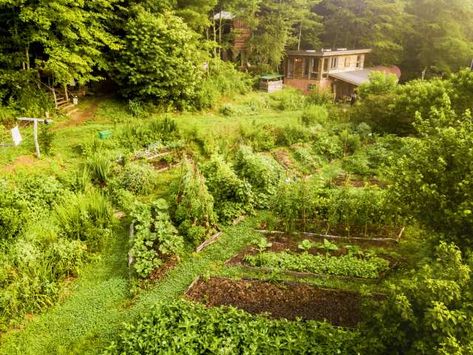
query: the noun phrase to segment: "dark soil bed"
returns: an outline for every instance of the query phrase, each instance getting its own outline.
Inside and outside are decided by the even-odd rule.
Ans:
[[[302,283],[291,283],[285,282],[275,283],[257,280],[237,280],[215,277],[208,280],[199,280],[193,284],[186,294],[189,299],[199,302],[211,307],[216,306],[233,306],[254,314],[266,313],[272,318],[285,318],[291,320],[296,319],[326,321],[338,326],[355,327],[361,320],[361,297],[358,293],[339,290],[318,288]]]

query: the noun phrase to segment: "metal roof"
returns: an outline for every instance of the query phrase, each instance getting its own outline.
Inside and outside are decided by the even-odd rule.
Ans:
[[[221,20],[219,19],[226,20],[233,20],[235,17],[231,12],[223,11],[220,12],[214,15],[214,20]]]
[[[287,51],[287,56],[306,56],[321,57],[325,57],[345,55],[367,54],[372,52],[372,49],[356,49],[352,50],[322,50],[318,51],[314,50],[293,50]]]
[[[400,74],[394,73],[394,68],[398,67],[387,68],[389,67],[374,67],[372,68],[368,68],[361,70],[352,71],[335,73],[329,73],[329,76],[335,79],[337,79],[356,86],[359,86],[365,83],[369,82],[370,78],[369,77],[372,72],[383,72],[387,74],[391,73],[396,75],[399,80]]]

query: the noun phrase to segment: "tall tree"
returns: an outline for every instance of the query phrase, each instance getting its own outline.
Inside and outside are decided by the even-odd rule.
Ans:
[[[409,37],[406,52],[406,66],[419,73],[424,69],[430,69],[435,72],[445,73],[455,71],[462,67],[468,66],[473,56],[473,24],[471,20],[473,16],[473,0],[408,0],[407,11],[415,18],[413,35]]]
[[[67,84],[75,82],[84,83],[98,78],[94,73],[94,68],[105,68],[107,64],[102,54],[102,50],[106,47],[117,48],[116,40],[107,30],[104,24],[106,19],[113,15],[112,6],[117,0],[85,1],[67,0],[43,0],[35,1],[13,0],[0,0],[0,53],[0,67],[5,70],[17,71],[22,70],[34,70],[41,74],[51,76],[56,83]]]
[[[395,64],[401,61],[404,45],[404,40],[410,29],[410,18],[405,12],[403,0],[323,0],[320,5],[315,8],[316,12],[323,17],[324,31],[322,38],[324,45],[331,48],[373,48],[373,53],[369,59],[376,64]]]
[[[256,15],[257,20],[253,29],[253,35],[249,44],[250,54],[250,61],[259,66],[261,70],[276,70],[281,62],[286,48],[289,47],[302,49],[302,44],[314,49],[318,44],[318,35],[321,29],[318,17],[311,12],[312,7],[316,5],[319,1],[309,0],[263,0]]]

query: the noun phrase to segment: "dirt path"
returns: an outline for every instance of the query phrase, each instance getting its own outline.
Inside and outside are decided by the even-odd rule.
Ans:
[[[79,109],[79,110],[71,114],[68,120],[55,125],[55,129],[59,129],[73,127],[78,126],[89,120],[93,119],[97,110],[99,105],[99,101],[93,99],[87,107]]]

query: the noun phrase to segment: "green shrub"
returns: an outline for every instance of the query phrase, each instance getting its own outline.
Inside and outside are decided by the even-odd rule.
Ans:
[[[72,193],[66,194],[62,203],[55,208],[55,214],[60,230],[60,234],[70,239],[86,241],[92,248],[97,249],[101,246],[105,238],[110,235],[113,218],[112,213],[112,209],[109,203],[103,195],[95,191],[75,194]]]
[[[231,165],[226,162],[220,155],[214,155],[209,162],[201,168],[206,178],[206,184],[215,201],[215,209],[220,221],[225,222],[229,222],[233,220],[237,217],[245,213],[251,213],[255,202],[251,186],[248,182],[238,178]]]
[[[15,192],[13,188],[8,185],[6,181],[0,180],[0,245],[7,240],[17,237],[21,232],[27,219],[27,205],[25,201],[21,199],[16,199],[14,194]]]
[[[321,90],[317,88],[315,89],[310,91],[306,98],[306,103],[309,105],[320,105],[322,106],[330,104],[334,102],[334,97],[330,90]]]
[[[442,243],[437,248],[433,259],[418,270],[412,270],[407,277],[388,285],[386,289],[386,298],[368,306],[366,312],[369,316],[364,327],[365,341],[373,354],[385,354],[391,352],[395,348],[398,353],[407,354],[471,354],[473,349],[473,328],[471,303],[473,303],[471,282],[472,278],[472,263],[464,261],[461,253],[454,245]]]
[[[178,256],[183,251],[184,245],[182,237],[178,235],[177,231],[171,222],[168,210],[168,205],[165,200],[160,199],[149,205],[138,203],[135,207],[132,216],[134,225],[135,233],[131,241],[130,255],[133,259],[133,267],[137,273],[142,278],[146,278],[150,276],[153,271],[161,266],[172,257]]]
[[[326,131],[321,131],[316,134],[313,143],[314,152],[318,155],[324,157],[328,160],[332,160],[342,158],[344,154],[344,148],[343,143],[340,136],[331,134]]]
[[[301,121],[303,125],[308,126],[312,126],[316,124],[320,124],[322,125],[326,123],[329,117],[328,112],[325,106],[317,105],[311,105],[306,107],[303,112],[301,117]]]
[[[116,341],[111,344],[107,350],[107,354],[140,353],[158,353],[162,352],[179,353],[185,348],[185,352],[198,354],[207,353],[244,354],[269,354],[273,353],[296,354],[310,353],[315,354],[346,354],[357,353],[356,349],[360,341],[358,331],[347,331],[328,324],[311,321],[303,322],[293,322],[285,320],[272,320],[262,316],[254,316],[242,311],[229,307],[207,308],[201,305],[183,301],[175,301],[169,304],[160,304],[145,314],[141,315],[135,323],[126,325]]]
[[[216,215],[214,211],[214,200],[207,188],[204,177],[194,163],[188,160],[183,161],[181,175],[178,184],[174,189],[173,208],[173,219],[176,223],[180,232],[194,245],[197,245],[205,239],[209,234],[213,232],[216,221]]]
[[[370,167],[368,159],[365,153],[358,153],[357,154],[343,158],[342,167],[345,171],[358,175],[363,176],[372,176],[374,172]]]
[[[143,148],[145,148],[153,144],[160,143],[164,145],[177,141],[180,137],[180,133],[178,129],[177,124],[172,118],[166,117],[145,121],[131,122],[124,126],[118,133],[118,141],[120,145],[133,151]]]
[[[303,109],[305,101],[305,97],[299,90],[291,88],[285,88],[285,89],[274,93],[270,95],[270,106],[274,109],[281,111],[294,111]]]
[[[257,151],[268,151],[276,146],[276,137],[278,130],[275,126],[267,124],[262,125],[260,124],[252,124],[250,125],[240,124],[240,136],[242,137],[246,144],[251,145],[252,148]]]
[[[135,194],[141,195],[145,195],[151,193],[155,185],[154,179],[156,178],[153,168],[146,164],[131,163],[127,164],[121,173],[119,179],[119,183],[122,188]]]
[[[304,143],[308,142],[312,140],[315,134],[308,128],[301,126],[289,125],[285,127],[279,128],[276,132],[276,144],[279,146],[290,146],[297,143]]]
[[[244,94],[251,91],[253,84],[253,79],[248,75],[236,69],[232,63],[223,61],[219,59],[212,59],[209,63],[209,67],[207,75],[201,84],[201,88],[198,94],[198,98],[195,103],[197,109],[202,109],[211,108],[218,102],[221,97],[227,96],[232,97],[239,94]]]
[[[292,149],[294,158],[303,166],[308,173],[312,172],[323,164],[323,159],[319,156],[314,153],[311,148],[305,145],[294,145],[290,148]]]
[[[235,170],[241,179],[246,180],[252,187],[253,192],[255,195],[256,207],[261,208],[265,208],[269,206],[270,200],[276,191],[276,188],[282,176],[282,169],[276,161],[271,157],[254,154],[250,147],[242,146],[236,154]]]

